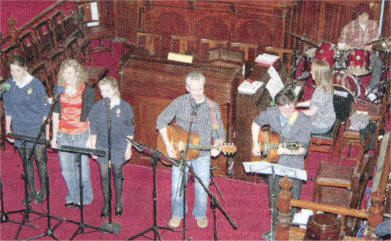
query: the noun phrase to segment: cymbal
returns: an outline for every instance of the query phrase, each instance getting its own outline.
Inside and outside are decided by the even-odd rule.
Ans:
[[[373,45],[373,49],[377,50],[378,51],[384,52],[388,54],[391,54],[391,44],[385,45],[382,44],[382,43],[378,43]]]
[[[366,43],[368,44],[366,45],[371,44],[383,41],[391,40],[391,37],[387,37],[383,38],[380,38],[376,40],[374,40],[370,42]]]
[[[285,32],[288,33],[301,40],[302,41],[303,41],[312,45],[315,47],[319,47],[320,46],[313,41],[314,40],[309,39],[304,35],[298,35],[298,34],[287,31]]]

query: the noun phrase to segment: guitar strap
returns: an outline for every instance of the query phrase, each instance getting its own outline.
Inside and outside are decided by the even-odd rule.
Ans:
[[[295,110],[294,113],[293,113],[288,121],[288,122],[283,128],[281,134],[281,136],[285,137],[289,137],[288,136],[298,116],[299,112],[300,111]]]
[[[213,101],[212,101],[208,99],[208,103],[211,119],[212,121],[213,129],[217,130],[219,127],[217,119],[217,116]]]

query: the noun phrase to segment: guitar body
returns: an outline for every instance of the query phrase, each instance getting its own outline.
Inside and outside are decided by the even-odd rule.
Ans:
[[[167,134],[169,141],[173,146],[177,153],[176,157],[173,159],[177,160],[181,159],[181,150],[185,151],[187,143],[188,133],[178,126],[167,126]],[[185,158],[187,160],[191,160],[196,158],[199,156],[200,150],[194,149],[189,149]],[[165,145],[161,136],[159,134],[157,144],[158,150],[165,154],[166,155],[168,155],[166,149]],[[200,140],[198,134],[194,133],[190,133],[190,144],[196,145],[200,145]],[[166,163],[169,164],[171,163]]]
[[[277,152],[277,148],[267,150],[264,154],[265,146],[270,145],[276,145],[278,146],[280,140],[279,135],[278,133],[269,131],[267,130],[262,130],[259,132],[258,141],[261,152],[261,156],[255,156],[252,152],[251,155],[251,161],[261,161],[263,156],[264,157],[263,161],[271,162],[274,163],[278,163],[279,157],[278,153]]]

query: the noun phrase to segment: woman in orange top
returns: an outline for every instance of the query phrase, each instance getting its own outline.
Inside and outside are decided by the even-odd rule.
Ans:
[[[82,65],[73,59],[67,59],[62,62],[58,76],[57,87],[65,87],[65,92],[60,95],[60,99],[55,106],[52,118],[53,122],[53,136],[51,142],[53,148],[63,145],[79,147],[86,147],[86,143],[89,135],[88,131],[89,127],[89,123],[87,120],[88,114],[95,100],[95,93],[92,87],[87,83],[88,79],[88,75],[84,70]],[[79,174],[76,162],[76,154],[67,152],[59,152],[62,175],[67,185],[68,193],[66,197],[65,206],[67,207],[80,205],[79,184]],[[93,198],[92,187],[90,177],[89,157],[83,154],[81,158],[82,172],[83,196],[83,204],[90,204]]]

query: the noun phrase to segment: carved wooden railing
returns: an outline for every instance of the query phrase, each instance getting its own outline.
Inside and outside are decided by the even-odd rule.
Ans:
[[[316,203],[309,201],[292,199],[292,195],[290,189],[292,186],[292,182],[286,175],[280,182],[281,191],[280,191],[277,204],[279,211],[279,217],[276,229],[276,240],[290,240],[290,232],[291,228],[290,217],[290,211],[291,207],[303,208],[313,210],[315,214],[317,211],[321,211],[336,214],[341,216],[341,225],[340,229],[341,233],[341,239],[346,239],[344,228],[345,230],[344,222],[346,217],[354,217],[368,220],[368,232],[367,236],[371,239],[377,239],[375,231],[376,225],[383,221],[384,201],[384,195],[379,192],[372,193],[371,198],[372,205],[370,207],[368,211],[354,209],[331,205]],[[300,233],[296,238],[301,236],[304,237],[304,231],[296,231],[296,233]]]

